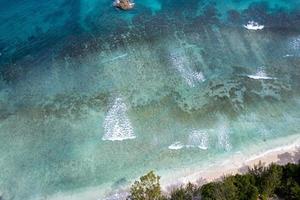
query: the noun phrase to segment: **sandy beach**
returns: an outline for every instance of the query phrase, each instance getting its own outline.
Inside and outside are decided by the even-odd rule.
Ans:
[[[276,163],[282,165],[289,163],[296,163],[300,161],[300,139],[297,134],[289,138],[288,140],[293,142],[284,146],[269,149],[260,153],[256,154],[249,154],[249,155],[239,152],[231,156],[225,160],[218,162],[204,169],[197,170],[190,168],[178,173],[178,176],[170,176],[170,175],[166,178],[162,177],[162,186],[165,192],[172,190],[172,188],[177,187],[181,185],[187,184],[189,182],[194,183],[200,185],[212,181],[220,179],[227,175],[241,174],[246,172],[255,165],[257,165],[261,162],[263,165],[267,166],[272,163]],[[280,142],[275,140],[274,143]]]
[[[283,164],[292,163],[297,163],[300,159],[300,143],[298,135],[293,136],[288,139],[293,142],[287,145],[267,150],[258,154],[247,156],[241,153],[237,153],[226,159],[213,164],[204,169],[189,168],[179,172],[177,171],[171,175],[161,174],[161,185],[164,192],[167,193],[171,191],[175,187],[191,182],[200,185],[215,180],[217,180],[227,175],[241,173],[245,173],[248,169],[248,167],[252,167],[260,162],[266,165],[273,163]],[[100,186],[98,187],[92,187],[83,189],[79,191],[67,193],[63,192],[50,196],[43,197],[42,200],[83,200],[81,199],[90,200],[122,200],[126,198],[128,188],[122,188],[121,191],[115,191],[111,190],[111,192],[104,188],[111,188],[109,187]],[[39,197],[34,200],[42,199]]]

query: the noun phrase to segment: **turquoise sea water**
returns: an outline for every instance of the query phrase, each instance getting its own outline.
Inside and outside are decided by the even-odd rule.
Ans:
[[[0,12],[0,194],[4,200],[38,199],[61,192],[68,192],[96,186],[103,187],[107,194],[129,184],[131,180],[153,169],[159,172],[174,171],[190,166],[205,165],[216,159],[225,159],[236,152],[268,148],[273,140],[282,138],[282,145],[288,136],[300,134],[300,1],[290,1],[218,0],[214,1],[200,0],[136,0],[136,9],[126,12],[114,9],[111,1],[97,0],[57,0],[37,2],[30,0],[2,0]],[[264,25],[264,29],[257,31],[246,30],[243,26],[252,20]]]

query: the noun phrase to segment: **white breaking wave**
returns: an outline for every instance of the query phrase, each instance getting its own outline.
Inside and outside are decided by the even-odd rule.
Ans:
[[[292,54],[287,54],[283,56],[285,58],[290,57],[294,57],[294,55]]]
[[[186,145],[184,145],[180,142],[178,141],[172,144],[168,147],[170,150],[177,150],[181,149]]]
[[[262,30],[264,27],[264,25],[261,25],[256,22],[252,21],[247,21],[249,22],[245,25],[243,25],[246,29],[251,30]]]
[[[299,50],[300,48],[300,36],[295,36],[297,37],[294,37],[290,40],[289,45],[289,47],[293,50]]]
[[[259,70],[256,74],[252,75],[248,75],[246,76],[252,79],[265,79],[263,80],[277,79],[266,75],[265,71],[263,70]]]
[[[206,150],[208,149],[208,135],[207,133],[200,130],[193,130],[189,136],[188,141],[188,145],[186,146],[193,147],[197,147],[201,149]]]
[[[119,97],[115,99],[114,103],[108,112],[105,118],[104,123],[104,129],[105,133],[103,137],[102,136],[102,140],[119,141],[129,139],[133,139],[137,137],[134,135],[133,128],[129,119],[127,115],[127,107],[122,98]]]
[[[200,130],[192,130],[188,138],[187,144],[183,144],[182,142],[178,141],[175,142],[168,147],[171,150],[179,150],[183,148],[198,148],[203,150],[207,150],[208,148],[208,135],[207,133]]]
[[[227,151],[229,151],[231,148],[229,133],[231,133],[228,131],[230,131],[227,123],[223,122],[221,122],[221,124],[219,126],[217,132],[218,130],[218,143],[220,147]]]
[[[188,66],[185,65],[184,61],[183,57],[182,59],[179,55],[171,55],[172,64],[180,74],[181,76],[190,87],[195,87],[195,86],[198,82],[202,82],[205,81],[205,78],[202,72],[198,72],[193,70]]]

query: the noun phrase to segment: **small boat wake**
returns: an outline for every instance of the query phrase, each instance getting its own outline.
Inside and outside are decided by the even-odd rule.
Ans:
[[[260,24],[254,21],[247,21],[249,22],[245,25],[243,25],[244,27],[245,28],[249,30],[260,30],[264,29],[264,25],[260,25]]]

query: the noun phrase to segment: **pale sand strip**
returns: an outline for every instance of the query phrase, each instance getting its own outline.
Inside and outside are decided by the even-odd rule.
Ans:
[[[241,174],[247,172],[249,167],[251,168],[256,165],[260,162],[266,166],[272,163],[275,163],[283,165],[289,163],[297,163],[300,159],[300,139],[298,135],[292,144],[287,145],[282,147],[278,147],[273,149],[270,149],[259,154],[249,156],[240,153],[233,155],[229,157],[224,161],[218,162],[199,170],[190,168],[183,171],[177,174],[173,174],[173,176],[168,175],[168,177],[162,179],[161,183],[164,191],[168,191],[172,190],[172,188],[187,184],[189,182],[194,183],[200,185],[204,183],[212,181],[217,180],[227,175]]]
[[[163,189],[167,194],[173,188],[177,186],[185,184],[189,182],[200,184],[211,181],[219,179],[227,175],[245,172],[248,168],[248,167],[252,167],[260,162],[260,161],[266,165],[273,163],[285,164],[290,162],[293,163],[300,161],[300,139],[299,135],[293,137],[293,143],[288,145],[268,150],[256,155],[248,156],[244,154],[236,154],[229,157],[225,161],[221,161],[213,164],[204,168],[196,169],[194,168],[186,169],[180,172],[176,171],[172,172],[169,172],[169,175],[162,175],[161,184]],[[34,200],[105,200],[104,196],[107,196],[107,190],[102,188],[110,188],[110,186],[102,186],[100,187],[94,187],[86,188],[82,190],[67,193],[67,192],[58,193],[52,196],[40,197],[35,198]],[[114,195],[108,200],[121,200],[125,199],[126,193],[123,189],[123,193]]]

